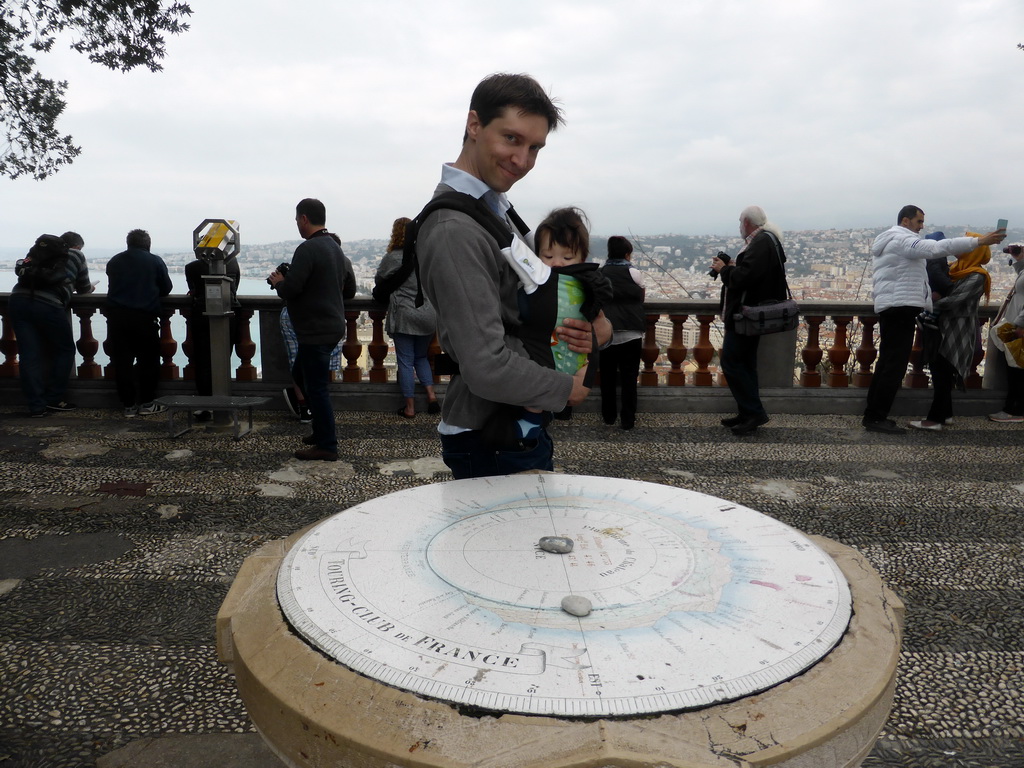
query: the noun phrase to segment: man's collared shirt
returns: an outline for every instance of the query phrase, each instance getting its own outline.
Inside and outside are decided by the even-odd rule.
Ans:
[[[500,218],[505,220],[507,212],[511,206],[505,194],[496,192],[483,181],[460,169],[456,168],[450,163],[445,163],[442,168],[441,182],[456,191],[484,201],[495,213]]]

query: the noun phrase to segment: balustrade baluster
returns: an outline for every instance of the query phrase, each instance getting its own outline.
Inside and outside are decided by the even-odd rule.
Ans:
[[[928,387],[929,383],[929,377],[924,371],[926,361],[923,359],[922,350],[922,336],[919,327],[915,333],[914,341],[910,358],[912,368],[911,372],[907,373],[904,379],[904,386],[917,389],[924,389]]]
[[[822,379],[818,367],[823,357],[823,352],[820,346],[820,327],[826,317],[818,315],[806,315],[804,319],[806,323],[808,336],[806,344],[800,355],[805,366],[800,376],[800,383],[802,387],[814,388],[821,386]]]
[[[92,316],[96,310],[92,308],[77,308],[72,311],[80,319],[80,335],[75,347],[84,360],[77,368],[77,375],[79,379],[88,380],[99,380],[102,375],[101,367],[95,362],[95,357],[99,350],[99,342],[93,335],[91,321]]]
[[[644,366],[639,376],[639,382],[641,386],[652,387],[658,387],[658,374],[654,366],[660,354],[660,350],[656,340],[656,324],[660,318],[660,314],[646,314],[646,328],[641,355]]]
[[[847,340],[848,325],[852,322],[853,318],[848,316],[833,316],[833,321],[835,325],[834,341],[828,352],[828,357],[831,368],[828,375],[828,387],[844,388],[849,386],[849,376],[846,370],[846,366],[851,356],[851,352]]]
[[[672,367],[667,376],[667,386],[685,386],[685,372],[683,368],[687,354],[687,348],[682,340],[683,326],[689,315],[681,314],[670,314],[669,318],[672,323],[672,335],[670,343],[667,349],[667,357]]]
[[[175,313],[174,308],[162,308],[160,312],[160,336],[159,341],[160,355],[163,360],[160,371],[160,379],[164,381],[174,381],[178,379],[178,367],[173,361],[179,345],[173,336],[170,320]]]
[[[18,352],[18,347],[9,314],[5,311],[2,315],[2,336],[0,336],[0,351],[4,356],[5,360],[0,366],[0,377],[7,378],[17,378],[19,374],[19,366],[17,358]]]
[[[874,345],[873,331],[877,321],[877,317],[872,316],[859,318],[862,326],[861,342],[855,353],[858,369],[853,376],[854,387],[863,388],[869,387],[873,376],[871,369],[872,364],[877,356],[877,350]]]
[[[390,348],[385,340],[384,329],[384,322],[387,314],[387,310],[372,309],[367,311],[372,323],[372,337],[368,349],[369,357],[372,363],[369,372],[369,381],[376,383],[386,383],[388,379],[387,370],[384,363]]]
[[[357,322],[360,315],[360,310],[346,310],[345,314],[347,326],[346,338],[342,347],[342,351],[347,363],[342,372],[342,381],[356,383],[362,381],[362,371],[359,365],[359,361],[362,354],[362,345],[359,341],[357,333]]]
[[[432,338],[428,348],[428,357],[434,382],[437,384],[443,379],[436,371],[435,360],[437,355],[442,354],[443,351],[440,346],[436,332]],[[446,374],[444,380],[448,379]]]
[[[710,328],[716,316],[712,314],[696,314],[699,325],[699,336],[698,341],[693,350],[693,357],[698,369],[694,373],[693,382],[694,386],[709,387],[714,385],[714,379],[709,366],[714,357],[715,350],[710,340]]]
[[[105,333],[105,337],[101,345],[105,355],[109,363],[103,368],[103,380],[116,381],[116,367],[112,361],[112,352],[109,337],[109,324],[106,307],[101,307],[100,314],[104,317]]]
[[[970,370],[964,382],[966,389],[981,389],[983,385],[983,381],[982,377],[977,371],[978,367],[987,355],[986,350],[992,348],[987,343],[984,347],[977,349],[971,363]],[[979,328],[984,340],[986,337],[986,327],[988,320],[982,317],[979,321]]]
[[[188,381],[194,381],[196,377],[196,367],[194,363],[194,352],[195,348],[193,336],[194,336],[193,317],[194,307],[184,308],[180,311],[186,322],[185,338],[182,343],[182,350],[186,357],[187,362],[182,371],[182,379]]]
[[[241,361],[236,371],[236,381],[258,381],[258,372],[255,366],[251,362],[257,351],[257,346],[252,338],[251,329],[251,323],[255,310],[249,309],[235,308],[237,327],[237,340],[235,346],[235,351]]]

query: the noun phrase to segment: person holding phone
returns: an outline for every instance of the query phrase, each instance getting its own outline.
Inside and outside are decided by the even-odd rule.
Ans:
[[[923,310],[932,308],[931,292],[927,277],[926,260],[938,256],[955,256],[968,253],[982,246],[998,244],[1005,238],[1005,230],[998,229],[983,236],[952,238],[939,241],[922,238],[919,234],[924,225],[925,214],[917,205],[906,205],[899,210],[896,225],[878,235],[872,245],[874,309],[878,316],[879,338],[879,355],[868,391],[862,425],[869,431],[892,434],[902,433],[906,430],[888,417],[907,370],[914,338],[917,317]]]

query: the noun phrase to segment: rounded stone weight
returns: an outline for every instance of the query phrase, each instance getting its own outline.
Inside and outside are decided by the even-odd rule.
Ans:
[[[586,617],[591,613],[592,609],[591,601],[584,597],[580,596],[571,595],[564,597],[561,601],[561,608],[569,614],[578,617]]]
[[[538,545],[541,550],[556,554],[565,554],[572,551],[574,544],[573,540],[567,537],[545,536],[539,540]]]
[[[693,768],[767,765],[853,768],[869,753],[890,709],[901,633],[902,606],[857,552],[825,539],[811,539],[834,559],[849,583],[854,613],[849,627],[833,651],[796,678],[744,698],[686,711],[639,718],[590,719],[486,713],[398,690],[357,673],[315,651],[285,623],[276,599],[277,574],[289,550],[306,534],[299,533],[284,542],[271,543],[245,561],[218,617],[218,643],[222,659],[233,666],[241,695],[256,726],[273,749],[289,765],[365,768],[381,766],[600,768],[607,766],[668,766]]]

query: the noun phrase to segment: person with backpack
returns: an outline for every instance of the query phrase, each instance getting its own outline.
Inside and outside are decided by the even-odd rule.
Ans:
[[[382,259],[375,276],[375,286],[372,293],[375,300],[389,304],[384,329],[394,342],[397,365],[397,377],[403,401],[396,414],[405,418],[415,418],[415,377],[419,379],[427,394],[429,414],[440,413],[440,405],[435,394],[433,377],[428,356],[429,345],[435,334],[436,318],[433,308],[426,301],[417,307],[418,284],[414,275],[403,267],[406,229],[411,220],[405,216],[394,221],[387,252]]]
[[[505,193],[532,169],[550,131],[563,121],[561,111],[532,76],[496,73],[480,81],[471,98],[460,154],[454,163],[444,165],[434,200],[453,192],[460,193],[481,209],[480,216],[494,223],[500,238],[475,215],[445,206],[419,217],[415,242],[423,294],[436,311],[440,346],[458,368],[446,392],[439,427],[443,460],[456,479],[499,475],[534,469],[552,470],[553,445],[545,427],[510,450],[489,440],[484,428],[504,404],[555,412],[582,402],[590,390],[585,384],[586,365],[573,375],[533,362],[516,334],[521,325],[520,294],[530,294],[550,276],[550,268],[533,254],[525,238],[528,231],[512,210]],[[612,326],[604,319],[593,324],[576,318],[564,318],[554,333],[574,352],[588,354],[597,346],[592,339],[595,331],[599,344],[610,339]]]
[[[84,240],[78,233],[70,231],[61,236],[42,235],[15,268],[19,279],[11,292],[9,310],[18,346],[20,383],[29,408],[30,418],[45,417],[50,411],[69,411],[75,408],[65,397],[76,354],[72,325],[68,310],[72,293],[87,294],[94,291],[83,252]]]

